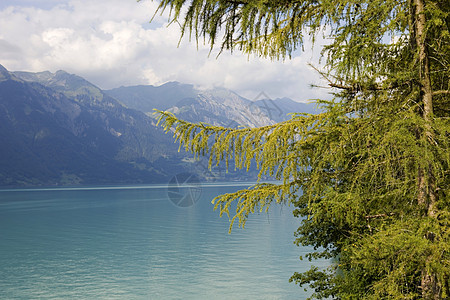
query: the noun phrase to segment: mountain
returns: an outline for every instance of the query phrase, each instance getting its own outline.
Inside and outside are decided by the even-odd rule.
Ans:
[[[174,148],[172,139],[163,133],[161,129],[154,126],[153,120],[139,111],[128,109],[82,78],[61,71],[54,74],[47,72],[35,74],[29,73],[11,73],[2,67],[0,71],[0,138],[2,146],[0,150],[0,186],[79,184],[103,184],[166,182],[171,176],[160,163],[161,153],[180,161],[181,157]],[[172,146],[172,150],[164,144]]]
[[[242,126],[249,127],[253,127],[271,124],[275,122],[267,116],[261,109],[250,101],[229,90],[223,89],[213,89],[215,90],[201,91],[193,98],[186,98],[181,100],[174,106],[167,109],[178,117],[189,122],[203,122],[212,125],[230,127]]]
[[[257,101],[250,101],[229,90],[222,88],[218,88],[207,90],[202,90],[196,89],[191,85],[182,84],[177,82],[171,82],[158,87],[150,86],[138,86],[122,87],[105,91],[105,93],[117,99],[126,106],[132,108],[142,111],[148,115],[152,114],[154,109],[170,111],[180,118],[187,121],[194,122],[202,122],[213,125],[233,127],[240,126],[253,127],[271,124],[289,119],[289,113],[297,112],[318,113],[313,104],[307,103],[299,103],[287,98],[282,98],[273,100],[265,98],[264,93],[261,93],[261,99]]]
[[[110,96],[117,99],[127,107],[139,110],[148,113],[152,113],[154,108],[161,110],[166,110],[176,105],[177,102],[185,98],[192,98],[196,96],[197,92],[192,85],[177,83],[179,82],[170,82],[160,86],[142,85],[125,87],[121,87],[105,91]]]
[[[296,102],[289,98],[278,98],[273,100],[269,99],[261,99],[254,102],[254,105],[258,106],[262,111],[265,111],[269,118],[276,122],[280,122],[285,121],[290,118],[289,113],[304,113],[315,114],[319,113],[319,109],[314,104],[310,103],[302,103]]]
[[[118,140],[120,145],[115,154],[115,158],[126,161],[143,158],[152,161],[161,153],[166,152],[166,144],[172,144],[172,140],[159,128],[155,126],[155,121],[139,111],[125,107],[118,101],[106,94],[99,88],[82,78],[78,76],[63,71],[59,71],[53,74],[49,72],[34,73],[20,72],[13,72],[12,74],[25,81],[38,83],[47,87],[54,91],[61,93],[84,108],[88,114],[102,124],[102,129],[108,132]]]
[[[193,122],[201,122],[224,126],[260,126],[274,123],[286,118],[287,110],[297,111],[300,104],[288,99],[250,101],[229,90],[223,89],[199,90],[190,85],[173,82],[156,87],[146,86],[122,87],[107,91],[103,91],[83,78],[65,71],[32,73],[28,72],[10,72],[0,65],[0,176],[0,186],[18,186],[100,184],[167,183],[173,175],[185,172],[194,173],[203,180],[232,180],[247,179],[254,175],[239,171],[226,173],[224,168],[207,169],[207,160],[195,161],[190,153],[179,152],[172,136],[156,126],[152,108],[171,111],[181,118]]]

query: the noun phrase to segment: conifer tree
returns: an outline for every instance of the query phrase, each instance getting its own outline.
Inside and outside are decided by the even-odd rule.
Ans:
[[[330,101],[317,101],[323,111],[315,115],[294,113],[290,120],[270,126],[234,129],[186,122],[167,112],[159,112],[160,123],[167,131],[171,130],[181,146],[197,155],[209,156],[210,165],[233,161],[238,168],[248,168],[254,163],[259,169],[259,176],[269,175],[282,182],[278,184],[260,182],[244,190],[220,196],[214,200],[215,207],[230,217],[231,227],[236,219],[242,227],[250,213],[266,210],[273,203],[296,205],[295,216],[299,217],[300,225],[296,233],[296,244],[314,246],[318,251],[309,254],[308,258],[335,258],[336,263],[324,270],[314,267],[304,273],[295,273],[290,280],[302,285],[309,285],[315,298],[360,299],[450,299],[450,197],[449,193],[450,81],[450,2],[446,0],[252,0],[205,0],[199,1],[161,0],[159,11],[169,10],[171,21],[181,21],[181,36],[188,36],[228,51],[237,50],[273,59],[289,59],[292,53],[302,45],[304,36],[322,34],[332,41],[322,49],[327,68],[320,72],[333,89],[334,98]]]

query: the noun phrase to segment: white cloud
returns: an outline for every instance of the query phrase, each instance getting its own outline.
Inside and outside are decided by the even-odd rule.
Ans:
[[[319,77],[307,64],[314,52],[309,51],[284,62],[268,60],[251,56],[250,58],[237,52],[232,54],[224,53],[216,59],[216,54],[209,55],[209,47],[201,44],[197,47],[196,43],[183,39],[178,48],[180,31],[176,24],[166,28],[167,16],[157,16],[152,24],[148,24],[158,4],[152,1],[118,0],[73,0],[59,1],[45,0],[29,1],[21,0],[22,6],[15,6],[3,4],[0,8],[0,49],[3,54],[0,63],[10,70],[42,71],[46,70],[55,71],[61,69],[84,77],[102,88],[113,88],[121,85],[152,84],[157,85],[169,81],[178,81],[206,87],[220,86],[231,89],[250,99],[254,98],[262,91],[273,98],[287,96],[299,101],[326,95],[323,90],[313,90],[308,87],[310,83],[318,83]]]

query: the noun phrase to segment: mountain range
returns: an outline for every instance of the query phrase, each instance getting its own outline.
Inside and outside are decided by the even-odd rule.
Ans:
[[[256,127],[286,120],[288,112],[316,112],[312,104],[298,103],[286,98],[270,100],[263,93],[253,102],[229,90],[222,88],[203,90],[187,84],[172,82],[159,86],[142,85],[103,90],[79,76],[62,71],[52,72],[11,72],[0,65],[0,187],[77,185],[167,183],[174,175],[184,172],[194,173],[204,180],[238,180],[253,175],[240,172],[227,173],[220,169],[208,170],[206,162],[194,160],[189,153],[179,152],[171,134],[166,134],[156,124],[153,109],[171,111],[184,120],[231,127],[242,126]]]

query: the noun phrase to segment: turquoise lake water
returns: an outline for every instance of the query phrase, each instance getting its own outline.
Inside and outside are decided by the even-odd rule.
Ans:
[[[305,299],[309,293],[287,280],[295,272],[306,271],[310,266],[309,261],[300,261],[299,256],[309,252],[309,248],[295,246],[293,234],[300,221],[292,216],[292,207],[275,206],[268,212],[250,216],[244,230],[235,226],[232,233],[228,234],[228,217],[219,218],[217,211],[213,211],[211,200],[217,195],[241,189],[249,185],[227,184],[204,184],[196,190],[199,197],[194,206],[186,207],[177,206],[169,199],[167,186],[110,187],[73,189],[0,190],[0,299]],[[314,262],[319,266],[326,266],[328,261]]]

